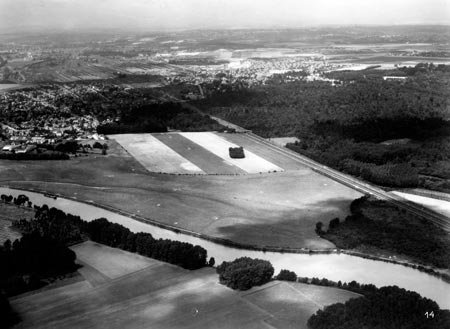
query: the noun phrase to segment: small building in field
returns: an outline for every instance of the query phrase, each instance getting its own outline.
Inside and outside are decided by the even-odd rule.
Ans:
[[[238,159],[241,158],[245,158],[245,155],[243,147],[230,147],[229,150],[229,154],[230,158]]]

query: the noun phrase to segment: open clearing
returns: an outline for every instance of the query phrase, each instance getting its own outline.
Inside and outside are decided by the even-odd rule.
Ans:
[[[203,171],[192,163],[177,153],[150,134],[124,134],[120,135],[111,135],[110,137],[116,140],[148,170],[153,172],[174,173],[186,173],[188,174],[203,173]]]
[[[148,258],[149,266],[126,275],[111,279],[93,288],[85,281],[12,299],[11,304],[23,319],[15,328],[107,328],[111,329],[128,328],[190,328],[194,329],[209,328],[305,328],[306,319],[322,306],[337,302],[343,302],[358,295],[338,289],[275,281],[259,287],[243,292],[234,291],[218,283],[218,277],[214,269],[206,268],[195,271],[189,271]],[[75,247],[84,252],[76,255],[84,262],[90,261],[93,268],[99,271],[103,269],[105,262],[100,258],[103,253],[108,260],[118,256],[122,261],[134,263],[137,255],[112,248],[87,242]],[[86,256],[89,250],[98,255],[95,260],[89,260]],[[115,264],[121,268],[123,265]]]

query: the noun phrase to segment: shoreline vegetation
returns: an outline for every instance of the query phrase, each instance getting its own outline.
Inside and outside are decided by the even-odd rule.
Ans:
[[[316,225],[316,233],[322,237],[334,243],[340,249],[363,250],[368,247],[390,252],[396,255],[408,257],[411,261],[420,263],[419,269],[426,272],[431,271],[430,267],[449,270],[450,264],[447,255],[447,251],[450,246],[450,239],[447,233],[433,224],[411,213],[403,211],[394,205],[382,200],[377,200],[369,196],[364,196],[353,201],[350,206],[351,215],[341,222],[339,218],[335,218],[330,221],[327,230],[323,230],[323,223],[319,222]],[[444,274],[448,282],[449,277]]]
[[[248,244],[244,244],[221,238],[211,236],[159,222],[156,220],[147,218],[134,214],[106,205],[87,201],[56,193],[55,196],[76,202],[80,202],[88,205],[98,207],[135,220],[180,234],[184,234],[195,237],[221,245],[237,249],[249,250],[265,252],[291,253],[317,255],[322,254],[344,254],[372,260],[385,262],[400,265],[418,270],[441,279],[445,282],[450,283],[450,275],[445,273],[441,273],[438,268],[423,265],[407,261],[398,260],[394,259],[366,253],[354,250],[347,250],[338,248],[332,249],[316,249],[316,250],[305,248],[290,248],[271,246],[260,246]],[[48,191],[44,191],[33,189],[17,188],[1,185],[0,187],[12,188],[11,189],[43,194],[48,193]]]

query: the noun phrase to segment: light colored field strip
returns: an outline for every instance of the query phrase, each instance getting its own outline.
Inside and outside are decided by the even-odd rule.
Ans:
[[[116,140],[120,144],[136,159],[148,170],[153,172],[176,173],[184,173],[188,174],[199,173],[204,173],[201,169],[174,151],[169,147],[150,134],[122,134],[120,135],[111,135],[110,137]]]
[[[436,199],[422,196],[395,191],[391,192],[408,200],[422,205],[434,211],[450,218],[450,202],[443,200]]]
[[[223,159],[227,162],[240,168],[248,173],[255,173],[273,171],[283,171],[283,169],[249,151],[244,149],[245,155],[245,159],[232,159],[229,155],[229,147],[237,147],[238,145],[231,143],[217,135],[213,133],[206,132],[198,133],[179,133],[184,137],[194,142]]]

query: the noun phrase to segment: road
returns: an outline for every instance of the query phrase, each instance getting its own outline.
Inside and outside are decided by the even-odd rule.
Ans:
[[[426,219],[450,233],[450,218],[440,214],[436,213],[429,209],[417,204],[411,202],[394,194],[387,192],[380,188],[367,183],[356,178],[345,174],[321,164],[287,148],[278,146],[271,142],[259,136],[244,128],[238,126],[223,119],[211,117],[228,128],[232,128],[241,133],[254,142],[261,144],[308,167],[315,171],[362,193],[371,195],[379,199],[389,201],[399,207]],[[194,109],[204,114],[206,114],[192,105],[188,105],[189,108]]]

